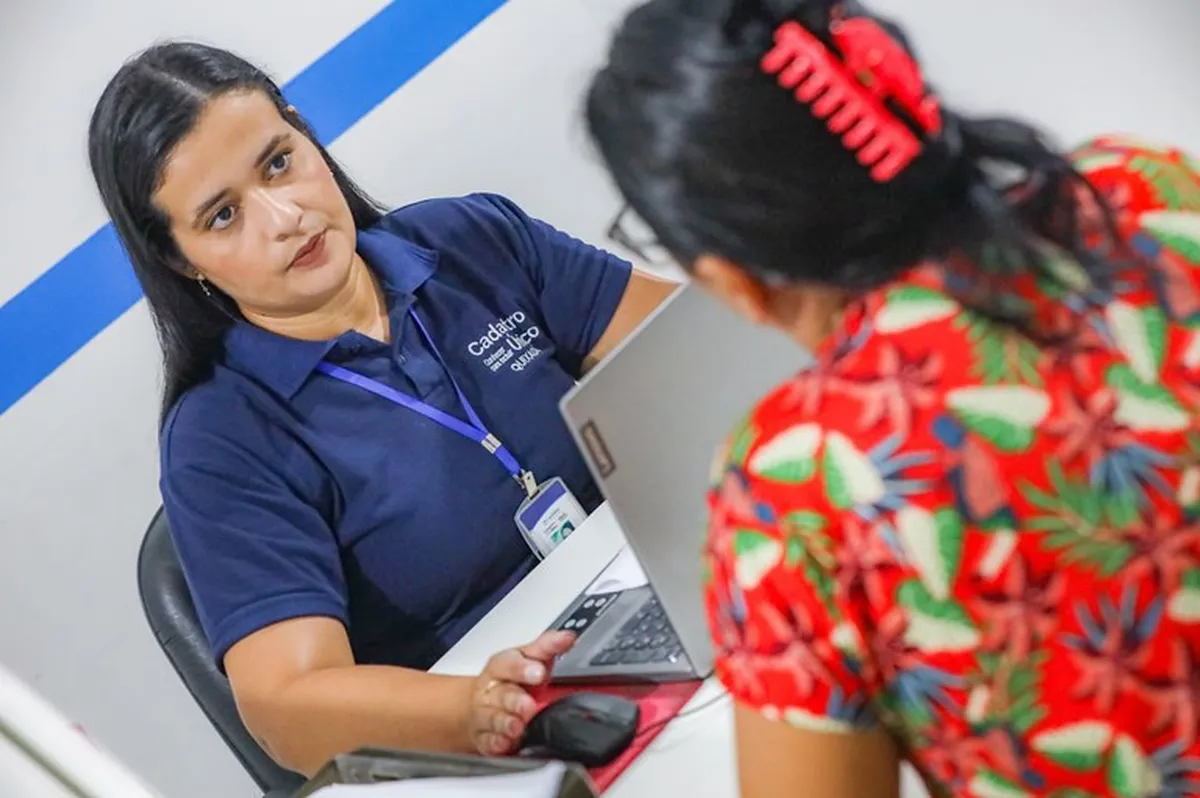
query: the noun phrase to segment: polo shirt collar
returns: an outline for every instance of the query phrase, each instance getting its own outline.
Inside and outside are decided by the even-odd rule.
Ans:
[[[265,384],[274,391],[288,398],[294,396],[320,362],[334,350],[340,338],[321,341],[308,341],[281,336],[244,321],[240,321],[225,335],[225,365]],[[395,330],[395,310],[407,308],[415,292],[426,282],[436,269],[438,258],[436,252],[420,247],[390,231],[375,227],[358,231],[357,250],[379,279]]]
[[[438,263],[438,252],[421,247],[393,232],[376,226],[358,232],[357,249],[367,263],[379,277],[391,309],[394,299],[411,297],[433,275]]]

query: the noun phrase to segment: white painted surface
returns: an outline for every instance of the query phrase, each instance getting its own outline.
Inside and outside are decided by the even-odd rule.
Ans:
[[[10,671],[0,664],[0,795],[9,798],[68,798],[82,791],[86,798],[161,798],[149,791],[142,780],[84,734],[57,709]]]
[[[1200,5],[1191,0],[1013,0],[1006,2],[972,0],[866,0],[879,10],[905,24],[931,79],[955,105],[985,114],[1015,114],[1045,125],[1068,145],[1101,132],[1127,132],[1173,142],[1200,151],[1200,108],[1195,101],[1200,52],[1196,47],[1200,21]]]

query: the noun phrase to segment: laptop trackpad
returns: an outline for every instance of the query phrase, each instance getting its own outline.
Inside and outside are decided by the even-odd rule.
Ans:
[[[640,563],[630,546],[625,546],[593,582],[584,590],[584,595],[588,596],[629,590],[647,585],[648,581]]]

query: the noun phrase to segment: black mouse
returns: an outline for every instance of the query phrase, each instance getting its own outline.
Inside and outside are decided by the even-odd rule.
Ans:
[[[580,692],[567,695],[552,702],[536,714],[528,725],[520,746],[523,755],[578,763],[589,768],[607,765],[629,746],[634,739],[640,715],[638,704],[623,698],[601,693]]]

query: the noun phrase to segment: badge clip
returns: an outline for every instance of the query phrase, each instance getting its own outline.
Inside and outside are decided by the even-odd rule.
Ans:
[[[539,491],[539,486],[532,472],[528,470],[524,470],[516,478],[518,482],[522,485],[529,499],[535,498]]]

